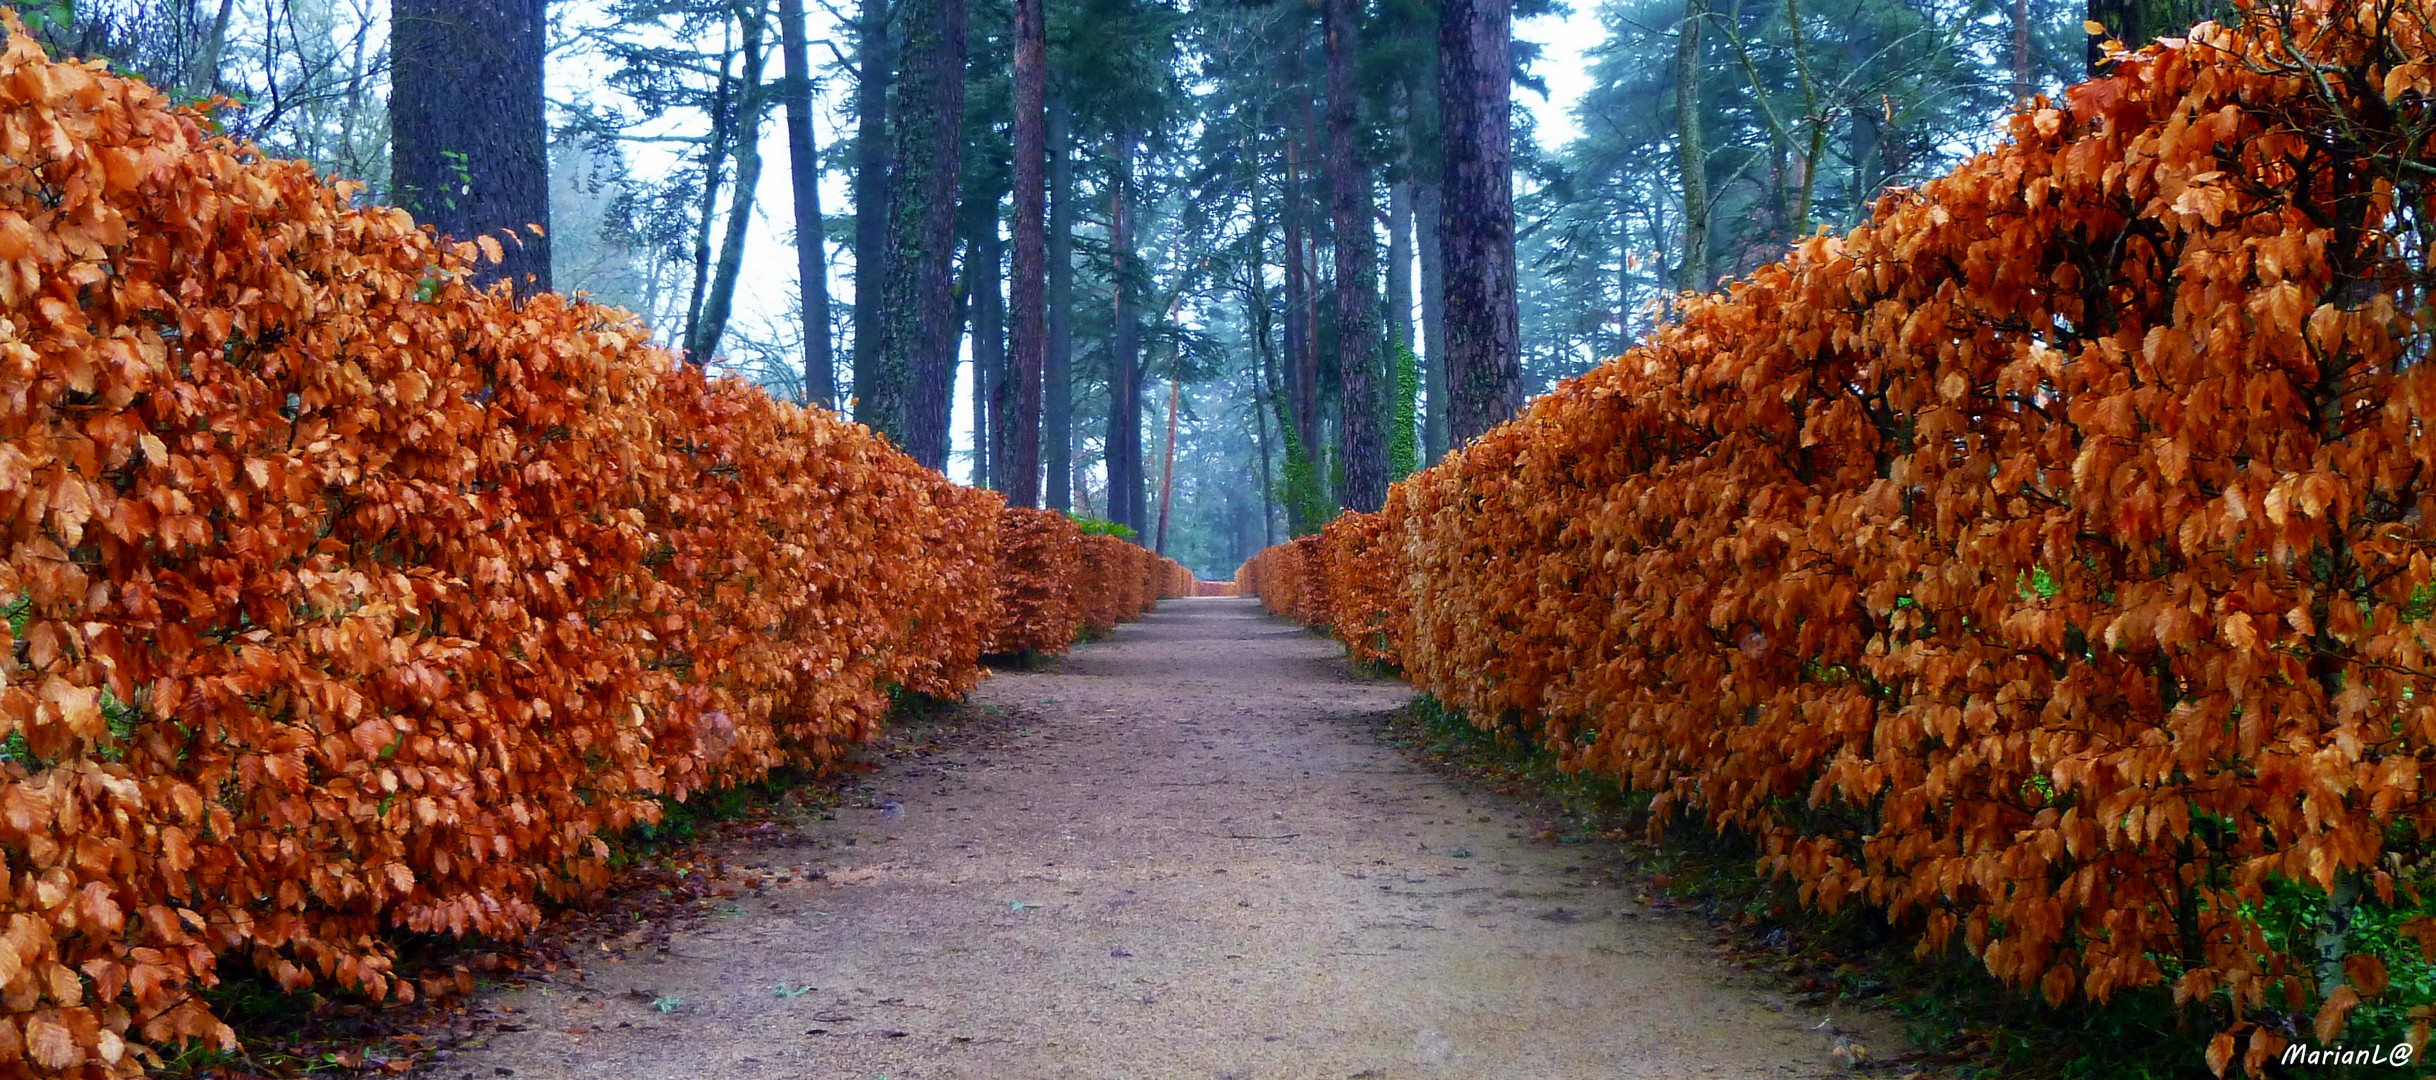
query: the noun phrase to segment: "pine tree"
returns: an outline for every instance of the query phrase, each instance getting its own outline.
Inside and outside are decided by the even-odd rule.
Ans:
[[[548,158],[543,106],[543,65],[546,25],[544,0],[393,0],[391,111],[393,199],[423,222],[460,241],[486,235],[503,244],[505,259],[482,270],[480,280],[507,280],[521,290],[547,291],[551,285],[548,236],[534,227],[548,222]]]
[[[902,66],[891,90],[888,229],[878,298],[881,316],[871,387],[861,395],[855,417],[892,438],[925,467],[945,469],[947,453],[949,400],[953,387],[958,323],[954,317],[953,262],[956,231],[966,47],[964,0],[908,0],[903,9]]]
[[[836,385],[830,328],[830,301],[827,285],[826,231],[819,204],[820,159],[814,131],[808,39],[802,0],[778,0],[785,71],[784,97],[800,293],[800,318],[804,340],[804,400],[834,409],[836,402]]]
[[[1520,353],[1512,188],[1510,5],[1503,0],[1440,0],[1441,77],[1439,87],[1442,154],[1440,234],[1445,282],[1444,320],[1451,441],[1463,444],[1513,415],[1520,407]]]
[[[1043,370],[1048,349],[1046,280],[1047,244],[1046,195],[1047,116],[1046,103],[1047,62],[1044,0],[1015,0],[1012,232],[1012,255],[1008,392],[1000,395],[1003,414],[998,437],[1004,447],[1000,485],[1012,506],[1040,506]]]
[[[1331,220],[1341,443],[1339,500],[1342,507],[1365,512],[1378,509],[1386,496],[1387,451],[1375,379],[1381,361],[1377,338],[1378,264],[1374,234],[1373,172],[1367,160],[1360,128],[1361,106],[1354,76],[1360,50],[1361,0],[1324,0],[1323,15],[1327,69],[1329,151],[1327,169],[1331,192]]]

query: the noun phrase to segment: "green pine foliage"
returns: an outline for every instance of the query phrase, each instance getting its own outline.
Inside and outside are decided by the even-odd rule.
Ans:
[[[1399,480],[1415,471],[1419,465],[1416,420],[1416,407],[1419,390],[1419,370],[1417,356],[1409,346],[1399,343],[1394,348],[1394,387],[1389,415],[1390,433],[1390,481]]]

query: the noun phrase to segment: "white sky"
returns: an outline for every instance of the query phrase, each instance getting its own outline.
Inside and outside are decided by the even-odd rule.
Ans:
[[[1596,14],[1596,0],[1574,0],[1568,13],[1520,21],[1515,27],[1515,38],[1540,44],[1543,53],[1535,71],[1548,84],[1549,98],[1544,103],[1537,93],[1517,88],[1515,104],[1533,114],[1541,147],[1554,151],[1581,134],[1570,112],[1590,87],[1589,64],[1584,53],[1599,44],[1603,31]]]
[[[783,126],[776,111],[762,132],[763,171],[758,185],[754,221],[746,242],[743,271],[738,284],[733,326],[749,328],[795,320],[793,301],[796,268],[794,252],[787,242],[792,226],[791,181]],[[1593,0],[1576,0],[1570,13],[1521,21],[1514,28],[1517,39],[1539,43],[1544,50],[1536,72],[1548,82],[1549,98],[1517,88],[1515,105],[1533,114],[1541,146],[1554,151],[1579,133],[1569,111],[1590,85],[1584,50],[1597,45],[1601,32]],[[851,210],[845,177],[835,169],[850,105],[850,84],[822,86],[814,134],[829,168],[821,193],[824,212],[835,215]],[[950,476],[969,481],[971,463],[954,456],[970,450],[972,424],[969,364],[959,365],[951,430]],[[562,56],[549,70],[552,97],[576,97],[598,84],[595,58]],[[817,43],[826,36],[847,47],[851,35],[831,21],[823,5],[807,5],[816,68],[830,54]],[[849,304],[853,293],[849,259],[832,247],[831,290],[833,304]],[[627,151],[636,173],[647,175],[670,163],[663,148],[632,144]],[[769,77],[781,74],[774,56]]]

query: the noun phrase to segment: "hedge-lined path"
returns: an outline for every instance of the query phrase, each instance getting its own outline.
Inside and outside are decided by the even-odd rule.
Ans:
[[[493,1031],[425,1068],[426,1076],[536,1080],[1167,1078],[1802,1077],[1838,1074],[1818,1011],[1789,1008],[1759,983],[1716,967],[1703,925],[1643,910],[1629,893],[1585,882],[1579,850],[1526,841],[1516,813],[1435,777],[1381,741],[1379,717],[1409,700],[1402,683],[1353,676],[1337,645],[1265,616],[1251,600],[1188,598],[1036,672],[997,672],[974,697],[983,713],[958,726],[939,753],[890,761],[825,820],[814,814],[726,853],[730,867],[761,867],[772,877],[654,950],[631,942],[583,943],[574,952],[603,959],[501,997],[520,1030]]]

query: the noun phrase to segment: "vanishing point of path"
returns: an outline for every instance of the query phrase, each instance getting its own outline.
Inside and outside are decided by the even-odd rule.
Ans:
[[[1836,1075],[1817,1011],[1789,1008],[1758,982],[1714,965],[1705,926],[1641,908],[1625,891],[1584,883],[1579,850],[1529,842],[1515,810],[1439,779],[1381,741],[1379,718],[1409,700],[1403,684],[1353,676],[1335,644],[1264,615],[1252,600],[1187,598],[1035,672],[999,671],[974,696],[984,715],[958,725],[939,753],[892,759],[826,821],[812,815],[725,852],[730,868],[762,867],[772,881],[673,935],[662,952],[577,948],[602,960],[499,997],[519,1028],[485,1034],[424,1070],[432,1078],[544,1080],[1218,1078],[1786,1078]]]

